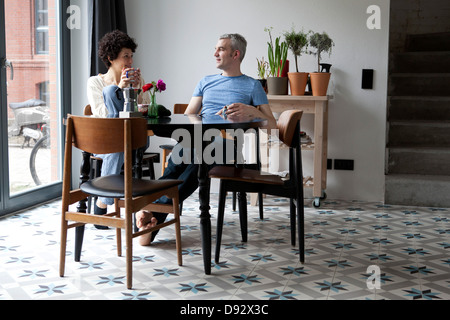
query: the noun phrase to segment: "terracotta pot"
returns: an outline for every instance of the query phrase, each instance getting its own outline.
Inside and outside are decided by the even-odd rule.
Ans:
[[[317,73],[310,73],[311,84],[312,90],[312,95],[315,96],[326,96],[331,73],[321,72]]]
[[[304,72],[289,72],[288,75],[291,91],[291,95],[298,96],[303,95],[305,94],[305,90],[308,79],[308,73]]]
[[[267,82],[268,94],[271,95],[287,95],[288,93],[288,78],[286,77],[268,77]]]

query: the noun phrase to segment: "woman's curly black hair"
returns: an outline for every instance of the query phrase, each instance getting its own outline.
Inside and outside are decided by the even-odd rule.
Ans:
[[[130,37],[125,33],[119,30],[115,30],[108,33],[101,39],[99,43],[98,54],[108,69],[111,65],[111,62],[108,60],[115,60],[123,48],[131,49],[134,54],[138,45],[137,44],[134,39]]]

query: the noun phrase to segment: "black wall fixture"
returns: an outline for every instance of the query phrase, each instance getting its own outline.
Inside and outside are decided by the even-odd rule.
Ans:
[[[372,69],[363,69],[362,72],[362,86],[361,84],[362,89],[373,89],[373,78],[374,70]]]

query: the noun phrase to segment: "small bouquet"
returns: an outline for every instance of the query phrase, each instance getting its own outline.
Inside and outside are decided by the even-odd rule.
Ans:
[[[156,103],[156,93],[158,92],[162,92],[166,90],[166,85],[163,80],[162,81],[161,79],[156,82],[154,81],[150,83],[146,84],[142,87],[143,92],[145,92],[149,91],[151,98],[151,102],[148,108],[148,116],[151,117],[166,116],[170,116],[171,112],[168,110],[163,106]]]
[[[166,90],[166,85],[161,79],[156,82],[154,81],[150,83],[146,84],[142,87],[143,92],[145,92],[151,90],[150,92],[149,92],[152,97],[155,97],[156,92],[162,92]]]

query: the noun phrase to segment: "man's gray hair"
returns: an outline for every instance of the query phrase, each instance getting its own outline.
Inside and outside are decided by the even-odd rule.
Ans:
[[[244,58],[246,52],[247,42],[245,38],[241,35],[236,33],[237,34],[224,34],[218,39],[230,39],[231,41],[231,46],[232,50],[238,50],[240,53],[240,60],[241,62]]]

